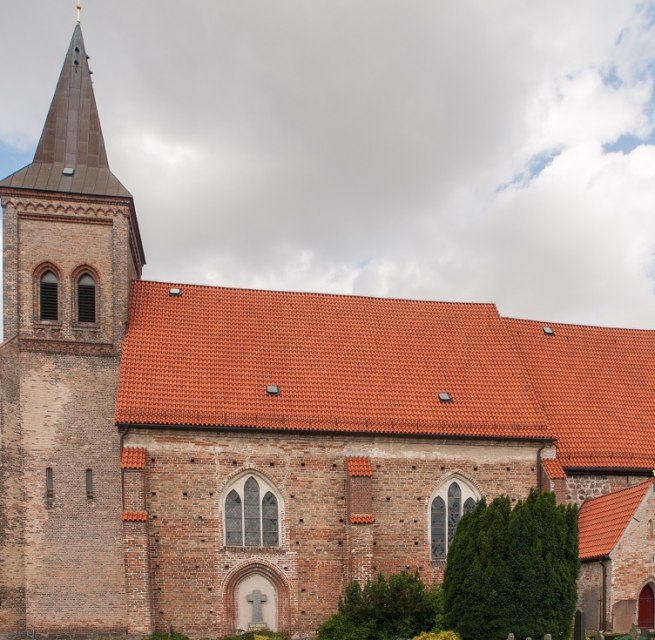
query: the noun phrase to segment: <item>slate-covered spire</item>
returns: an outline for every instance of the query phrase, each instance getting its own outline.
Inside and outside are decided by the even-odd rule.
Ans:
[[[0,182],[0,187],[20,188],[104,196],[132,197],[130,193],[110,171],[92,85],[90,72],[81,29],[78,23],[75,28],[35,155],[32,163]]]

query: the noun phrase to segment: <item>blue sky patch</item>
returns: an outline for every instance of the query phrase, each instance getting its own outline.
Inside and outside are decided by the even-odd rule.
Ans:
[[[34,156],[34,149],[19,149],[5,143],[4,141],[0,140],[0,180],[13,173],[31,162]]]

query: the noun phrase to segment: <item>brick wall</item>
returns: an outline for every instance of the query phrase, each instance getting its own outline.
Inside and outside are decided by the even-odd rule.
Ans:
[[[130,279],[141,270],[131,222],[131,204],[127,199],[84,199],[63,194],[53,197],[42,194],[4,190],[4,332],[7,345],[3,348],[2,373],[2,423],[0,491],[4,521],[0,519],[0,592],[8,593],[5,601],[0,595],[0,638],[16,629],[73,634],[78,631],[124,632],[126,627],[126,601],[121,510],[120,437],[113,422],[120,349],[126,319]],[[54,323],[39,321],[34,271],[42,263],[54,265],[59,276],[59,319]],[[84,265],[97,274],[97,326],[78,326],[75,314],[75,270]],[[53,493],[46,495],[46,471],[52,469]],[[87,495],[87,469],[92,471],[93,493]]]
[[[442,476],[456,470],[469,479],[490,499],[507,492],[513,500],[524,497],[536,482],[537,445],[468,444],[433,440],[206,432],[180,432],[130,429],[125,444],[147,448],[147,506],[150,541],[153,600],[156,629],[164,631],[171,622],[175,629],[195,636],[220,635],[234,630],[234,584],[250,571],[260,572],[278,587],[279,605],[293,632],[310,635],[334,610],[348,580],[349,555],[368,549],[372,575],[418,568],[427,583],[442,579],[443,563],[430,561],[427,532],[429,497]],[[248,470],[277,488],[282,524],[280,547],[270,548],[225,547],[222,502],[232,481]],[[369,456],[372,464],[371,493],[375,523],[364,526],[348,524],[346,457]]]
[[[655,583],[655,538],[653,534],[653,522],[655,518],[655,493],[651,488],[626,528],[612,554],[612,609],[616,608],[621,601],[637,601],[642,587],[648,582]]]

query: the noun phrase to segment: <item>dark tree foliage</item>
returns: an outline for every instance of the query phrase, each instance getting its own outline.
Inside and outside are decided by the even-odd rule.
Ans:
[[[362,588],[357,582],[351,583],[339,604],[338,612],[325,622],[318,630],[318,640],[394,640],[398,638],[410,638],[434,627],[437,616],[440,612],[440,592],[436,586],[427,590],[417,574],[401,573],[386,578],[381,573],[376,580],[367,582]]]
[[[533,490],[525,501],[520,501],[512,511],[508,497],[497,498],[489,506],[482,500],[473,512],[465,515],[460,522],[448,556],[443,588],[446,626],[459,632],[464,640],[503,640],[511,631],[517,638],[538,637],[550,632],[555,640],[566,640],[569,634],[576,601],[576,581],[579,569],[577,526],[577,506],[557,506],[554,495]]]

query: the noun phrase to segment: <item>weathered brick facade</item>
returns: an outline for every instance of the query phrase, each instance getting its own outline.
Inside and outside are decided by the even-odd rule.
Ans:
[[[187,340],[196,351],[182,381],[178,369],[160,364],[177,399],[168,406],[157,385],[123,389],[125,403],[116,402],[122,358],[135,329],[125,339],[131,284],[140,277],[144,260],[132,198],[108,168],[79,25],[74,34],[34,163],[0,182],[4,238],[4,339],[0,353],[0,640],[23,638],[28,631],[51,637],[137,635],[173,629],[198,637],[213,637],[264,624],[309,637],[336,608],[339,597],[350,580],[366,581],[380,572],[418,571],[428,584],[443,579],[445,553],[431,551],[431,502],[455,481],[466,485],[469,499],[509,495],[514,503],[535,486],[555,492],[559,502],[577,503],[642,482],[651,460],[647,451],[625,450],[634,472],[612,471],[611,451],[590,452],[610,468],[599,472],[562,468],[543,405],[556,348],[562,361],[555,379],[578,369],[565,363],[585,348],[566,349],[577,340],[605,340],[601,354],[617,343],[617,336],[584,336],[585,329],[560,327],[547,339],[540,324],[501,319],[494,306],[388,301],[339,296],[290,296],[238,291],[198,294],[211,307],[210,326],[228,303],[237,315],[222,318],[230,336],[208,348],[202,322],[194,325],[206,342]],[[625,628],[635,617],[639,590],[655,581],[652,519],[655,508],[651,491],[611,554],[583,564],[579,601],[594,626]],[[141,281],[133,298],[160,300],[154,308],[184,333],[197,317],[179,310],[192,292]],[[77,284],[82,273],[93,277],[95,322],[79,321]],[[55,318],[41,319],[40,277],[50,271],[58,282]],[[567,444],[580,461],[588,452],[585,434]],[[224,407],[213,384],[226,363],[232,375],[222,388]],[[286,337],[262,310],[273,311],[291,327]],[[252,517],[246,486],[257,486],[258,515]],[[652,352],[642,333],[628,346]],[[273,355],[265,348],[284,336],[289,342]],[[547,370],[526,366],[538,350]],[[138,387],[149,362],[131,372]],[[262,353],[252,357],[259,334],[274,329],[258,346]],[[152,349],[167,353],[171,345],[162,338]],[[238,333],[254,318],[257,334]],[[641,371],[631,391],[646,388]],[[268,386],[284,374],[289,387]],[[146,336],[157,324],[146,312]],[[228,496],[241,515],[228,516]],[[229,404],[241,393],[245,399],[238,407]],[[262,373],[270,355],[276,367]],[[244,542],[246,535],[262,536],[254,543]],[[150,407],[143,396],[160,398]],[[300,344],[312,346],[300,356]]]
[[[115,403],[121,339],[124,333],[130,282],[141,272],[131,236],[131,204],[124,199],[89,198],[6,191],[1,195],[4,209],[4,329],[7,342],[3,346],[0,498],[2,527],[0,628],[4,634],[28,629],[81,631],[91,628],[105,632],[123,632],[126,625],[126,603],[121,512],[120,436],[112,420]],[[93,271],[97,280],[97,322],[92,326],[79,325],[74,314],[75,273],[81,266]],[[38,273],[43,264],[56,271],[59,281],[58,320],[40,321],[38,311]],[[52,475],[52,492],[46,490],[46,468]]]
[[[443,578],[444,561],[431,561],[428,543],[429,497],[443,476],[455,471],[472,481],[489,498],[508,493],[515,500],[525,496],[536,483],[537,445],[462,442],[439,440],[274,434],[152,430],[130,429],[125,438],[125,446],[146,448],[147,493],[144,505],[148,518],[155,628],[163,631],[171,625],[193,635],[219,635],[234,631],[234,587],[249,572],[264,572],[278,587],[280,615],[294,632],[310,635],[335,610],[338,598],[351,578],[367,579],[382,571],[388,573],[417,569],[428,583]],[[242,548],[225,546],[223,505],[230,482],[246,472],[266,479],[279,493],[281,508],[281,537],[279,547]],[[370,510],[375,522],[356,525],[349,520],[348,489],[349,480],[370,481]],[[347,457],[369,455],[372,469],[372,478],[349,478],[346,469]],[[141,484],[125,479],[126,503],[132,508],[140,507]]]

